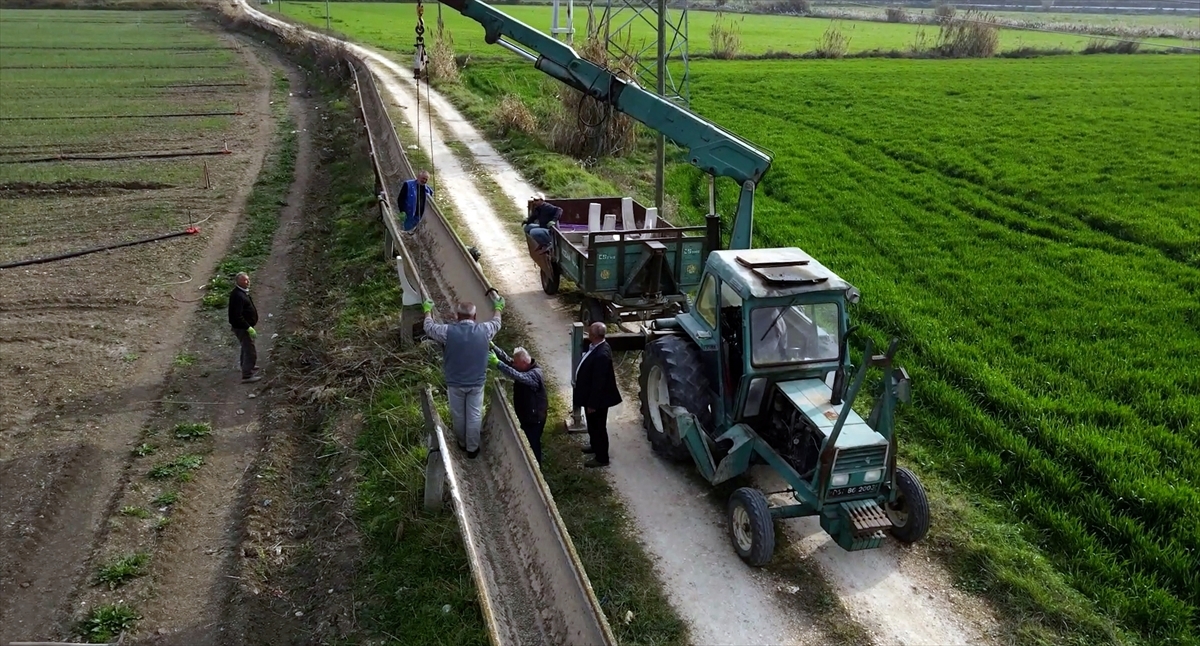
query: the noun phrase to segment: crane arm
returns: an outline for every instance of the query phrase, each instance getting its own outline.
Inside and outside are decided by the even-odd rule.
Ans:
[[[498,44],[533,62],[537,69],[586,95],[611,106],[664,136],[687,150],[690,163],[713,176],[733,178],[741,187],[729,245],[730,249],[749,249],[752,241],[754,189],[770,166],[772,158],[746,141],[698,115],[638,86],[635,81],[622,79],[605,68],[579,56],[571,47],[478,0],[443,0],[443,4],[482,24],[487,44]]]

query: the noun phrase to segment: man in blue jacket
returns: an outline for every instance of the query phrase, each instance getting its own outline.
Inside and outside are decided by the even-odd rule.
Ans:
[[[397,208],[406,215],[402,225],[403,231],[411,231],[417,226],[425,211],[428,199],[432,197],[434,191],[428,184],[429,175],[427,171],[422,170],[417,173],[417,178],[402,182],[397,197]]]
[[[496,294],[493,301],[494,319],[483,323],[476,322],[476,306],[469,302],[460,302],[455,309],[457,321],[453,323],[436,323],[432,317],[433,302],[424,301],[424,331],[427,336],[443,345],[443,369],[448,396],[452,427],[460,448],[465,450],[468,458],[474,459],[479,454],[484,388],[491,349],[491,340],[501,328],[501,313],[504,308],[504,299]]]

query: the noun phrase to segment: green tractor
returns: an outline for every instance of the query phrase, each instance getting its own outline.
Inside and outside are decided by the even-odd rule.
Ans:
[[[775,541],[773,519],[818,515],[822,527],[846,551],[879,547],[888,532],[906,544],[920,540],[930,527],[926,493],[914,473],[897,465],[894,414],[897,401],[909,401],[910,381],[905,370],[892,364],[898,342],[893,341],[884,354],[875,355],[868,340],[862,364],[854,371],[849,359],[849,306],[860,300],[858,290],[798,248],[714,251],[710,254],[692,308],[672,318],[654,320],[640,332],[608,335],[614,350],[643,350],[640,375],[642,422],[653,451],[670,460],[694,462],[701,474],[715,485],[746,473],[754,462],[769,466],[789,484],[789,502],[773,506],[756,488],[742,487],[733,492],[727,507],[731,540],[739,556],[751,566],[764,566],[772,557]],[[883,369],[872,410],[865,420],[851,408],[871,367]],[[582,352],[582,324],[575,324],[574,356]]]
[[[654,320],[640,332],[608,335],[613,350],[642,350],[641,403],[647,435],[655,451],[670,459],[693,460],[702,474],[716,485],[746,472],[753,462],[765,463],[788,482],[794,502],[773,507],[759,490],[744,487],[733,493],[728,506],[733,543],[742,559],[757,567],[769,562],[774,546],[773,519],[817,515],[825,530],[847,551],[878,547],[888,531],[902,542],[920,541],[930,525],[926,493],[913,473],[897,466],[893,416],[897,400],[908,401],[910,384],[905,370],[893,366],[895,340],[883,355],[874,355],[868,342],[863,363],[850,377],[848,305],[858,301],[858,291],[798,248],[752,249],[755,190],[769,171],[772,156],[718,125],[577,54],[573,48],[479,0],[443,0],[445,4],[483,26],[485,42],[501,46],[562,83],[642,123],[684,149],[688,162],[710,176],[732,179],[740,189],[726,250],[720,251],[721,228],[714,182],[709,183],[708,254],[693,307],[671,318]],[[661,231],[650,231],[638,239],[645,254],[617,253],[617,274],[636,276],[639,257],[662,253]],[[865,421],[851,408],[871,367],[884,371],[872,410]],[[575,323],[572,335],[573,364],[582,354],[583,324]],[[580,425],[577,410],[567,428]]]

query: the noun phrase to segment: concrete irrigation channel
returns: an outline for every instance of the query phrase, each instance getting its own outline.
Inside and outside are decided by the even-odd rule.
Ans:
[[[588,646],[617,644],[545,482],[507,401],[499,387],[488,390],[481,459],[469,460],[454,442],[447,442],[447,433],[434,404],[432,386],[421,394],[429,437],[426,506],[439,507],[448,499],[460,526],[491,642],[497,646],[548,644]],[[447,316],[452,303],[465,299],[477,304],[481,319],[494,315],[488,295],[493,286],[435,204],[430,204],[416,233],[401,232],[392,207],[398,185],[415,175],[368,67],[351,52],[348,56],[369,138],[380,200],[380,215],[386,229],[385,256],[395,263],[403,291],[402,331],[407,343],[423,317],[418,306],[426,297],[435,301]],[[337,41],[293,27],[242,4],[241,8],[254,23],[289,41],[306,38]]]

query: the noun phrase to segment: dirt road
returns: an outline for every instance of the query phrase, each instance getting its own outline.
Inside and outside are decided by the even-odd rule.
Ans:
[[[811,587],[805,580],[786,581],[769,568],[752,571],[737,558],[729,545],[723,513],[707,499],[707,492],[687,469],[662,462],[648,450],[637,406],[637,392],[624,391],[625,404],[612,411],[610,422],[613,462],[607,473],[631,513],[641,541],[654,557],[669,598],[689,625],[693,644],[802,644],[829,641],[816,628],[815,618],[799,615],[787,595],[802,594]],[[432,101],[437,120],[431,137],[423,135],[419,144],[432,159],[441,196],[459,213],[470,214],[470,225],[460,233],[481,251],[483,267],[514,309],[526,320],[537,357],[560,392],[569,396],[569,348],[567,331],[574,318],[553,298],[545,296],[516,221],[506,221],[485,195],[476,173],[484,173],[500,187],[516,212],[523,212],[527,198],[536,191],[450,103],[434,92]],[[947,575],[919,549],[888,548],[864,554],[843,552],[810,520],[794,520],[783,523],[798,558],[812,558],[849,613],[881,644],[985,644],[993,641],[996,621],[983,602],[953,590]],[[349,49],[366,60],[391,98],[411,116],[417,112],[411,71],[382,54],[350,43]],[[460,156],[449,145],[459,144],[470,152]],[[278,20],[256,12],[262,20]]]
[[[649,451],[642,428],[636,391],[624,391],[625,404],[612,411],[611,426],[613,461],[609,477],[634,516],[644,544],[655,557],[670,598],[689,623],[696,644],[820,643],[825,640],[806,617],[799,617],[779,589],[793,583],[803,589],[804,581],[782,582],[769,571],[754,571],[743,565],[730,548],[723,514],[703,497],[705,492],[688,470],[662,462]],[[954,591],[946,575],[918,550],[903,550],[893,546],[871,553],[846,553],[831,542],[814,520],[786,521],[785,525],[800,555],[813,556],[848,610],[880,643],[927,644],[987,643],[996,623],[982,603]],[[446,100],[434,94],[432,103],[437,115],[432,154],[438,182],[458,213],[471,213],[471,226],[464,232],[481,251],[487,272],[513,305],[531,323],[527,329],[550,376],[562,391],[569,392],[569,345],[566,331],[574,317],[542,292],[535,267],[525,252],[516,222],[504,222],[487,201],[464,161],[485,169],[517,209],[523,210],[526,199],[538,190],[526,182]],[[399,104],[415,111],[412,78],[401,66],[377,53],[367,51],[367,58]],[[459,157],[447,146],[452,142],[464,144],[471,153],[469,161]],[[722,603],[712,603],[719,589]]]

